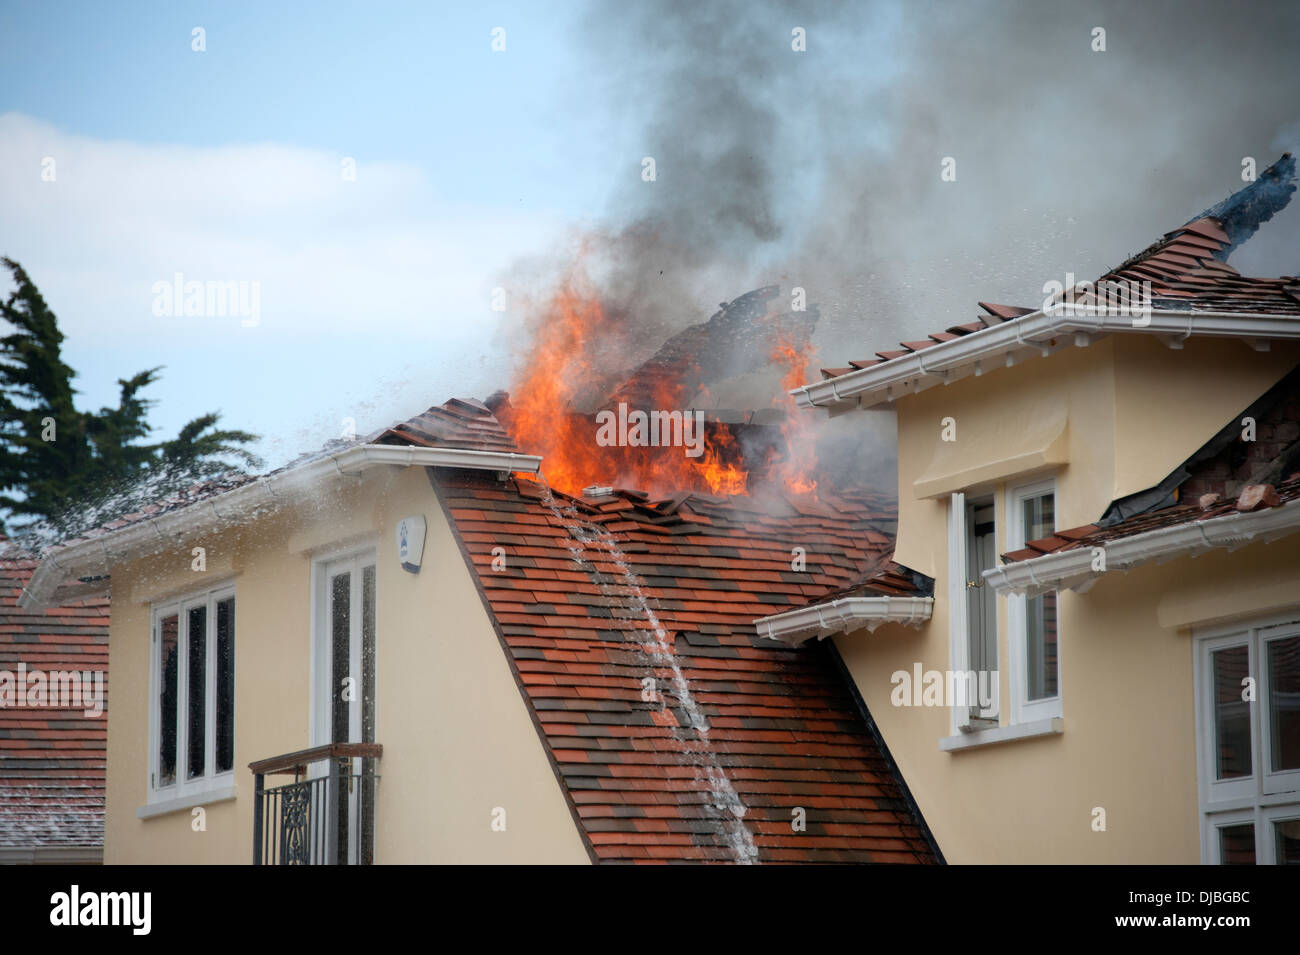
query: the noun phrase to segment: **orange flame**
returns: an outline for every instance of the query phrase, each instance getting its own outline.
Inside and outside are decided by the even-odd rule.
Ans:
[[[815,496],[818,484],[812,475],[815,462],[815,435],[808,415],[797,408],[788,391],[807,382],[807,375],[813,356],[811,341],[807,339],[797,343],[777,327],[773,347],[770,356],[774,363],[785,369],[781,379],[781,393],[773,400],[773,404],[788,409],[781,426],[786,450],[785,457],[776,464],[776,474],[789,492]]]
[[[542,470],[550,487],[573,494],[590,485],[612,485],[644,490],[653,494],[691,490],[723,495],[746,494],[749,476],[738,441],[726,424],[708,423],[703,454],[690,458],[680,444],[652,447],[602,446],[597,440],[597,428],[592,418],[572,409],[574,398],[606,376],[598,349],[619,341],[620,333],[609,319],[578,264],[533,317],[532,338],[525,365],[511,391],[510,406],[501,408],[497,415],[522,451],[543,456]],[[664,379],[655,383],[653,400],[656,410],[686,412],[683,402],[691,400],[680,380]]]

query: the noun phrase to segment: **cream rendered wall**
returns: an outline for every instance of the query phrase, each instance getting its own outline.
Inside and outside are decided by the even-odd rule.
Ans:
[[[1063,593],[1058,604],[1064,733],[949,753],[938,749],[939,738],[952,735],[951,711],[944,707],[900,707],[890,704],[894,671],[949,669],[947,499],[918,500],[912,485],[942,452],[946,466],[965,457],[972,470],[1015,441],[1006,423],[1067,410],[1068,463],[1046,470],[1057,479],[1058,528],[1096,521],[1112,498],[1156,484],[1297,362],[1294,348],[1258,354],[1235,342],[1191,341],[1179,352],[1142,336],[1110,337],[1085,348],[1075,348],[906,397],[899,404],[899,562],[936,578],[933,620],[919,631],[892,625],[835,638],[840,652],[949,863],[1091,862],[1195,863],[1200,861],[1191,640],[1187,628],[1199,621],[1263,613],[1299,602],[1300,542],[1254,545],[1232,554],[1218,553],[1107,576],[1086,594]],[[1005,489],[1030,472],[967,489],[972,493],[995,492],[999,554],[1007,548]],[[1002,723],[1010,711],[1006,600],[999,599]],[[956,446],[938,447],[944,417],[957,421]],[[1093,831],[1093,809],[1106,810],[1106,832]]]
[[[252,857],[252,780],[247,763],[310,746],[310,584],[313,555],[352,542],[374,541],[378,546],[377,589],[376,737],[385,746],[377,802],[376,862],[587,862],[589,858],[500,646],[423,468],[387,469],[347,484],[305,494],[301,505],[236,529],[185,542],[171,552],[114,567],[110,659],[116,690],[109,716],[105,862],[249,863]],[[193,832],[189,809],[140,821],[135,810],[146,803],[150,602],[234,578],[236,589],[236,799],[206,806],[206,832]],[[422,571],[414,576],[400,569],[395,552],[395,523],[416,513],[426,516],[428,528]],[[206,547],[208,572],[191,571],[191,547]],[[507,809],[507,831],[491,831],[491,812],[497,806]],[[268,786],[289,779],[268,776]]]
[[[1286,342],[1271,342],[1269,352],[1257,352],[1237,340],[1189,339],[1182,350],[1172,350],[1150,335],[1127,335],[1117,341],[1115,356],[1116,467],[1113,498],[1154,486],[1213,435],[1300,362],[1300,346]]]

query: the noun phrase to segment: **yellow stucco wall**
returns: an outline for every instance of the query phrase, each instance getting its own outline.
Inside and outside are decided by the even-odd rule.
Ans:
[[[114,567],[110,662],[115,688],[109,728],[105,862],[248,863],[252,857],[253,780],[247,763],[310,746],[310,585],[313,556],[352,540],[377,543],[376,738],[384,746],[376,808],[376,862],[525,862],[586,863],[589,858],[491,624],[423,468],[385,468],[358,482],[305,493],[301,505],[228,531],[185,542],[173,551]],[[237,799],[206,806],[206,832],[192,831],[190,809],[142,820],[136,816],[147,795],[150,602],[208,586],[232,578],[236,588],[235,756]],[[394,538],[396,521],[420,513],[429,522],[422,568],[417,576],[400,569]],[[191,571],[191,547],[201,545],[207,550],[207,573]],[[505,808],[506,831],[491,829],[495,808]]]
[[[988,473],[989,462],[1023,448],[1032,423],[1065,412],[1065,462],[1040,468],[1057,479],[1058,529],[1093,522],[1112,499],[1156,484],[1299,361],[1300,353],[1283,345],[1261,355],[1236,342],[1192,340],[1176,351],[1147,336],[1113,337],[906,397],[899,404],[899,562],[936,578],[933,620],[919,630],[893,625],[836,637],[838,647],[946,858],[953,863],[1097,862],[1197,863],[1199,849],[1191,626],[1299,605],[1300,542],[1294,539],[1107,575],[1086,594],[1062,593],[1059,604],[1059,664],[1064,733],[949,753],[939,750],[939,738],[952,735],[951,712],[947,707],[900,707],[890,704],[894,671],[949,669],[947,498],[917,499],[914,484],[937,473]],[[970,493],[995,492],[999,554],[1007,550],[1006,485],[1034,474],[1032,469],[967,488]],[[1009,723],[1007,601],[998,599],[1001,722]],[[944,417],[956,419],[957,442],[940,445]],[[1106,810],[1106,832],[1093,831],[1094,808]]]

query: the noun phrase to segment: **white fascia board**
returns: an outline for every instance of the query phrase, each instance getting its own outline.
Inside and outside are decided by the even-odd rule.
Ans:
[[[183,534],[204,532],[243,521],[264,510],[279,508],[294,490],[336,477],[358,477],[375,467],[442,467],[511,473],[515,472],[538,473],[542,459],[538,456],[506,452],[408,446],[362,444],[257,479],[230,490],[159,515],[89,539],[53,548],[40,562],[18,601],[20,607],[38,609],[53,603],[56,589],[85,577],[107,577],[113,562],[148,555],[175,545]]]
[[[795,646],[816,635],[820,640],[832,634],[864,628],[873,633],[882,623],[897,622],[918,627],[930,618],[933,607],[933,597],[844,597],[843,598],[757,619],[753,622],[759,635]]]
[[[1112,308],[1063,303],[875,365],[789,390],[800,408],[824,407],[839,410],[855,407],[868,408],[941,383],[946,384],[973,372],[992,371],[1002,359],[1014,363],[1013,353],[1035,348],[1044,354],[1075,344],[1087,344],[1095,336],[1120,332],[1152,334],[1180,341],[1193,335],[1263,340],[1300,339],[1300,322],[1294,316],[1190,310],[1153,309],[1148,313],[1121,313]],[[1073,336],[1051,345],[1051,339]]]
[[[983,572],[983,578],[1000,594],[1021,594],[1032,596],[1051,590],[1071,589],[1084,592],[1109,570],[1127,570],[1150,561],[1160,561],[1219,548],[1233,549],[1255,541],[1271,541],[1300,530],[1300,498],[1281,506],[1248,513],[1237,513],[1154,530],[1111,541],[1103,545],[1106,571],[1093,570],[1094,548],[1082,547],[1008,564]]]

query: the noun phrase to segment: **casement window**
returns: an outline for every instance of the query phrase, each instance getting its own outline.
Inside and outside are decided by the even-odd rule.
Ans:
[[[149,801],[153,803],[208,792],[233,785],[234,753],[235,599],[233,585],[153,606],[152,619],[150,694],[150,738]]]
[[[991,497],[967,499],[962,492],[951,496],[949,520],[950,635],[952,668],[958,673],[974,673],[974,699],[955,702],[954,723],[958,729],[973,731],[997,726],[999,718],[998,693],[998,639],[996,594],[984,583],[983,572],[996,566],[996,530],[994,501]]]
[[[1272,619],[1255,625],[1209,631],[1196,634],[1195,668],[1202,860],[1214,864],[1300,864],[1300,620]]]
[[[1053,591],[1031,597],[1011,595],[1008,599],[1008,608],[1011,703],[1011,720],[1017,723],[1060,717],[1062,713],[1060,678],[1057,603],[1057,593]],[[1051,536],[1055,531],[1055,482],[1050,479],[1011,487],[1007,489],[1008,551],[1023,549],[1027,542]]]

